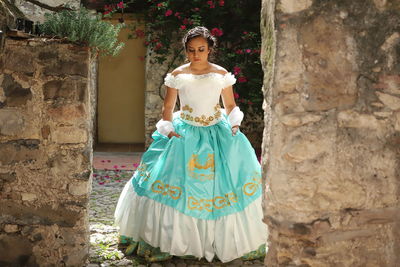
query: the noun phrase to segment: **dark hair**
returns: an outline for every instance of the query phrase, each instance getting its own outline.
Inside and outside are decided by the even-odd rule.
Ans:
[[[210,31],[205,27],[201,26],[197,26],[197,27],[190,29],[185,35],[182,40],[185,50],[187,50],[187,45],[190,40],[195,38],[198,37],[202,37],[207,40],[207,42],[210,50],[211,48],[213,51],[217,44],[217,41],[215,37],[211,35]]]

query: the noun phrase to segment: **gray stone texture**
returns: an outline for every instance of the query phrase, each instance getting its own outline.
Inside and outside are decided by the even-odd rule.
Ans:
[[[265,184],[264,217],[270,232],[268,244],[269,249],[265,262],[266,266],[396,266],[400,261],[400,207],[399,203],[400,145],[399,117],[400,109],[399,42],[400,6],[397,1],[374,1],[264,0],[262,6],[262,25],[263,47],[261,57],[264,68],[265,128],[263,144],[263,167]]]
[[[64,42],[41,39],[18,40],[6,38],[4,50],[0,55],[1,66],[0,89],[0,266],[85,266],[89,251],[88,203],[92,173],[93,122],[95,111],[95,81],[97,66],[96,60],[92,60],[88,49]]]
[[[48,13],[52,12],[48,10],[40,7],[29,2],[22,0],[14,0],[16,6],[24,13],[27,18],[35,22],[40,21],[42,24],[45,18],[43,14]],[[79,6],[81,2],[80,0],[66,0],[68,1],[62,0],[40,0],[41,3],[46,4],[50,6],[55,7],[62,5],[69,4],[70,7],[75,8],[79,7]]]

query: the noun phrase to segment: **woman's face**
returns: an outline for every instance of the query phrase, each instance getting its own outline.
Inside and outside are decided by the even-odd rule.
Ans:
[[[190,62],[195,64],[208,62],[208,56],[210,51],[208,45],[208,43],[206,39],[200,36],[192,39],[187,43],[187,48],[186,52],[188,59]]]

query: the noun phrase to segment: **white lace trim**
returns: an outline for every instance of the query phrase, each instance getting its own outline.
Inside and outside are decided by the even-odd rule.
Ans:
[[[210,77],[215,78],[223,78],[218,80],[222,82],[222,85],[221,83],[222,88],[225,88],[236,83],[236,79],[234,75],[230,72],[226,73],[227,74],[222,74],[214,72],[208,72],[210,73],[202,74],[201,74],[180,73],[176,75],[175,76],[170,73],[168,73],[164,79],[164,84],[169,87],[177,89],[182,89],[182,87],[185,81],[192,79],[198,80]]]

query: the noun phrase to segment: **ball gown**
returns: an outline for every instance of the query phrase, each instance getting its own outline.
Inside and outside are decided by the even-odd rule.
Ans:
[[[216,257],[223,262],[228,262],[266,246],[267,226],[262,222],[263,214],[261,204],[262,189],[261,176],[261,168],[254,150],[246,137],[239,129],[236,135],[232,135],[231,127],[227,115],[219,104],[222,90],[237,81],[232,73],[221,74],[212,72],[199,75],[182,73],[175,76],[169,72],[164,79],[164,85],[177,89],[181,108],[173,114],[173,126],[180,137],[167,138],[156,130],[152,135],[153,141],[143,155],[139,166],[125,186],[119,198],[115,213],[115,222],[119,229],[119,235],[136,242],[142,241],[164,253],[178,256],[191,255],[197,258],[205,258],[210,262]]]

